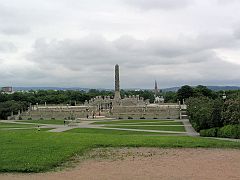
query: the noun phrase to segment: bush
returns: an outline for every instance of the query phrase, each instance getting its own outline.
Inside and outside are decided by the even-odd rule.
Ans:
[[[212,129],[208,129],[200,130],[200,135],[204,137],[217,137],[218,132],[219,128],[210,128]]]
[[[152,118],[155,119],[159,119],[156,117]]]
[[[145,119],[145,117],[140,117],[140,119]]]
[[[122,117],[118,117],[118,119],[124,119]]]
[[[200,131],[200,135],[204,137],[214,137],[229,138],[233,138],[240,139],[240,124],[236,125],[228,125],[221,128],[217,128],[205,129]]]
[[[23,119],[20,115],[18,119],[18,120],[22,120]]]
[[[42,117],[38,120],[44,120]]]
[[[217,136],[219,137],[228,138],[240,138],[240,124],[238,125],[228,125],[223,127],[219,129]]]
[[[133,119],[133,118],[129,116],[128,119]]]
[[[30,118],[29,116],[28,120],[32,120],[31,116]]]
[[[51,118],[51,120],[55,120],[55,118]]]

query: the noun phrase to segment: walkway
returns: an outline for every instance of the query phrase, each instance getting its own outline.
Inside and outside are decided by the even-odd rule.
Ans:
[[[199,132],[198,134],[192,126],[188,119],[182,119],[181,121],[183,122],[185,129],[189,136],[199,136]]]

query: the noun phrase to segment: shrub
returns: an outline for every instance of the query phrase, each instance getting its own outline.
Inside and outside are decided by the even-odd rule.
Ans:
[[[44,120],[42,117],[38,120]]]
[[[28,120],[32,120],[31,116],[30,118],[29,116]]]
[[[18,119],[18,120],[22,120],[23,119],[20,115]]]
[[[52,117],[51,120],[55,120],[56,119]]]
[[[218,132],[219,128],[210,128],[212,129],[208,129],[200,130],[200,135],[206,137],[217,137]]]
[[[118,117],[118,119],[124,119],[122,117]]]
[[[240,138],[240,124],[238,125],[228,125],[223,127],[219,129],[217,136],[219,137],[228,138]]]
[[[240,139],[240,124],[236,125],[228,125],[221,128],[217,128],[205,129],[200,131],[200,135],[206,137],[214,137],[231,138],[235,138]]]
[[[145,117],[140,117],[140,119],[145,119]]]
[[[133,119],[133,118],[129,116],[128,119]]]
[[[156,117],[152,118],[155,119],[159,119]]]

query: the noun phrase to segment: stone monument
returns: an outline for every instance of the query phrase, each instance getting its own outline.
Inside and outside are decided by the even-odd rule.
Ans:
[[[114,98],[117,102],[118,101],[121,99],[120,90],[120,86],[119,71],[119,66],[117,63],[115,66],[115,94]]]

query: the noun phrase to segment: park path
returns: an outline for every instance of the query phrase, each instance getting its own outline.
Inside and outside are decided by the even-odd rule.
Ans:
[[[183,119],[181,120],[180,120],[183,124],[185,128],[185,129],[189,136],[199,136],[199,133],[196,132],[195,129],[194,129],[189,121],[189,119]]]

